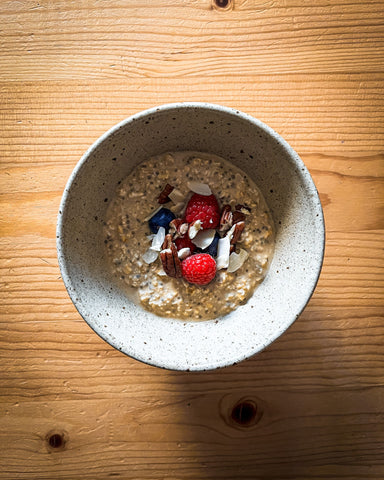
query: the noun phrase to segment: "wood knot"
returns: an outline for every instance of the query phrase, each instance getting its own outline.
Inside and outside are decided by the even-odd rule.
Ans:
[[[230,416],[232,422],[242,427],[249,427],[255,425],[261,418],[262,412],[258,410],[257,406],[254,401],[247,399],[243,399],[236,403],[233,407]]]
[[[233,8],[233,1],[235,0],[212,0],[212,8],[218,10],[232,10]]]
[[[50,431],[46,436],[46,439],[47,445],[50,451],[55,450],[63,450],[67,441],[67,436],[65,432]]]

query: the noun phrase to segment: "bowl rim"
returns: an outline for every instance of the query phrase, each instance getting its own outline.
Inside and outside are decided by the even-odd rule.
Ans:
[[[148,365],[164,369],[178,371],[204,371],[231,366],[250,358],[265,349],[289,329],[305,309],[317,286],[324,261],[326,234],[324,215],[318,190],[308,169],[298,154],[285,139],[267,124],[255,117],[238,109],[207,102],[187,102],[168,103],[152,107],[133,114],[114,125],[94,141],[83,154],[72,171],[66,183],[60,203],[56,227],[56,244],[59,267],[64,285],[71,300],[81,317],[95,333],[107,343],[125,355]],[[64,220],[67,200],[73,183],[89,157],[104,141],[123,127],[131,123],[151,115],[170,110],[181,109],[201,109],[233,115],[253,124],[280,144],[294,162],[306,175],[314,204],[316,205],[319,215],[319,221],[322,231],[321,240],[321,248],[319,252],[319,260],[315,273],[313,284],[308,288],[306,298],[295,315],[280,328],[275,331],[265,344],[255,348],[253,352],[240,353],[229,359],[224,359],[213,364],[183,367],[182,365],[165,365],[155,361],[150,361],[143,356],[134,355],[123,350],[111,339],[106,339],[100,332],[95,329],[90,315],[88,317],[76,300],[75,289],[71,291],[69,287],[74,285],[68,272],[64,252],[63,238]]]

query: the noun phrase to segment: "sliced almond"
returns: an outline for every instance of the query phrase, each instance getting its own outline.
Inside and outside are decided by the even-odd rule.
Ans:
[[[160,211],[163,207],[161,204],[159,207],[158,207],[154,210],[146,217],[145,216],[144,221],[149,221],[156,213]]]
[[[180,202],[176,204],[169,207],[170,210],[177,216],[181,216],[182,213],[185,207],[185,202]]]
[[[205,230],[200,230],[192,240],[192,243],[196,245],[199,248],[204,249],[208,248],[211,244],[215,236],[216,230],[214,229],[209,229]]]
[[[158,252],[154,250],[151,248],[149,248],[142,256],[142,258],[145,263],[150,264],[156,261],[158,257]]]
[[[195,181],[186,182],[189,189],[193,192],[201,195],[208,196],[212,194],[210,187],[206,184]]]
[[[181,191],[175,188],[168,194],[168,196],[174,204],[178,204],[179,203],[184,202],[185,196]]]
[[[152,240],[151,249],[156,251],[160,251],[162,248],[163,243],[165,238],[165,228],[163,227],[159,227],[157,234],[155,234]]]
[[[230,245],[231,247],[229,235],[224,237],[224,238],[219,239],[218,244],[216,261],[217,269],[218,270],[229,267],[228,266],[230,253]]]
[[[189,247],[187,247],[180,249],[178,252],[178,256],[181,261],[189,256],[190,256],[191,252]]]
[[[231,254],[229,258],[229,262],[227,270],[230,274],[238,270],[244,263],[248,257],[248,253],[243,249],[240,249],[239,253],[238,254],[234,252],[232,253]]]
[[[197,234],[202,228],[202,223],[200,220],[196,220],[195,222],[190,225],[188,231],[188,235],[191,240],[195,238]]]

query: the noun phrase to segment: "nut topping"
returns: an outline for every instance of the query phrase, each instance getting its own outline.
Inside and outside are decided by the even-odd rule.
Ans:
[[[170,222],[169,225],[169,230],[170,234],[174,235],[177,234],[178,231],[182,223],[182,219],[178,218],[176,218]]]
[[[231,241],[230,240],[231,245],[235,245],[239,240],[243,230],[244,230],[245,224],[244,220],[239,222],[233,225],[233,231]]]
[[[171,248],[172,240],[172,236],[171,234],[167,234],[165,237],[164,241],[162,245],[162,250],[169,249]]]
[[[169,232],[173,235],[173,239],[182,238],[187,232],[189,227],[188,223],[183,223],[183,219],[177,218],[170,222],[169,227],[170,227]]]
[[[164,272],[171,277],[178,278],[182,278],[181,264],[175,244],[171,240],[170,247],[162,250],[160,253],[160,258],[162,262]]]
[[[160,204],[164,204],[170,201],[170,199],[168,196],[174,189],[174,187],[167,183],[164,188],[163,190],[160,194],[158,198],[158,203]]]
[[[251,211],[250,207],[241,204],[237,204],[235,207],[235,210],[238,211],[242,212],[244,215],[248,215],[252,212]]]
[[[229,204],[225,204],[222,210],[220,221],[219,231],[223,232],[227,230],[232,227],[233,219],[233,215],[231,210],[231,206]]]
[[[244,221],[245,219],[245,215],[242,211],[238,210],[236,210],[232,215],[232,223],[235,224],[241,221]]]
[[[178,256],[180,260],[182,260],[186,258],[191,255],[191,249],[188,247],[184,248],[181,248],[178,252]]]
[[[196,237],[197,233],[202,229],[202,222],[199,220],[197,220],[191,224],[190,225],[188,229],[188,233],[189,237],[191,240]]]

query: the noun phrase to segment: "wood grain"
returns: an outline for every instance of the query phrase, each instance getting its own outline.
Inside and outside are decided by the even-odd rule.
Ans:
[[[326,0],[316,2],[280,0],[238,0],[231,11],[222,12],[212,8],[210,0],[161,0],[154,4],[145,0],[127,1],[81,2],[64,0],[35,2],[25,1],[2,1],[0,13],[5,28],[2,33],[3,47],[0,68],[4,79],[63,79],[169,77],[232,75],[243,74],[340,73],[381,72],[382,48],[382,23],[384,15],[381,2],[371,1],[360,3],[344,0],[330,3]]]
[[[319,153],[333,155],[365,156],[384,153],[384,114],[382,100],[384,92],[381,74],[373,74],[368,76],[359,74],[267,76],[256,74],[250,78],[240,75],[230,82],[226,76],[216,78],[148,79],[117,81],[81,81],[0,82],[0,90],[3,100],[0,108],[4,115],[4,135],[0,149],[0,153],[5,163],[14,159],[18,154],[18,164],[41,162],[62,162],[70,159],[74,165],[90,143],[97,139],[105,130],[126,117],[143,109],[164,103],[176,101],[205,101],[231,106],[252,114],[274,128],[302,154]]]
[[[6,1],[0,3],[0,396],[0,479],[38,480],[123,478],[128,480],[183,479],[257,480],[384,479],[384,372],[383,339],[384,285],[383,218],[384,189],[383,106],[383,1],[234,0],[228,9],[215,8],[211,0],[110,1],[72,0]],[[325,213],[327,241],[324,265],[316,291],[302,315],[282,337],[257,356],[234,367],[211,372],[187,373],[160,370],[139,363],[115,351],[88,328],[70,301],[61,280],[55,249],[56,217],[65,183],[83,151],[107,129],[129,115],[157,104],[184,100],[212,102],[231,106],[256,116],[280,132],[304,159],[318,188]]]

